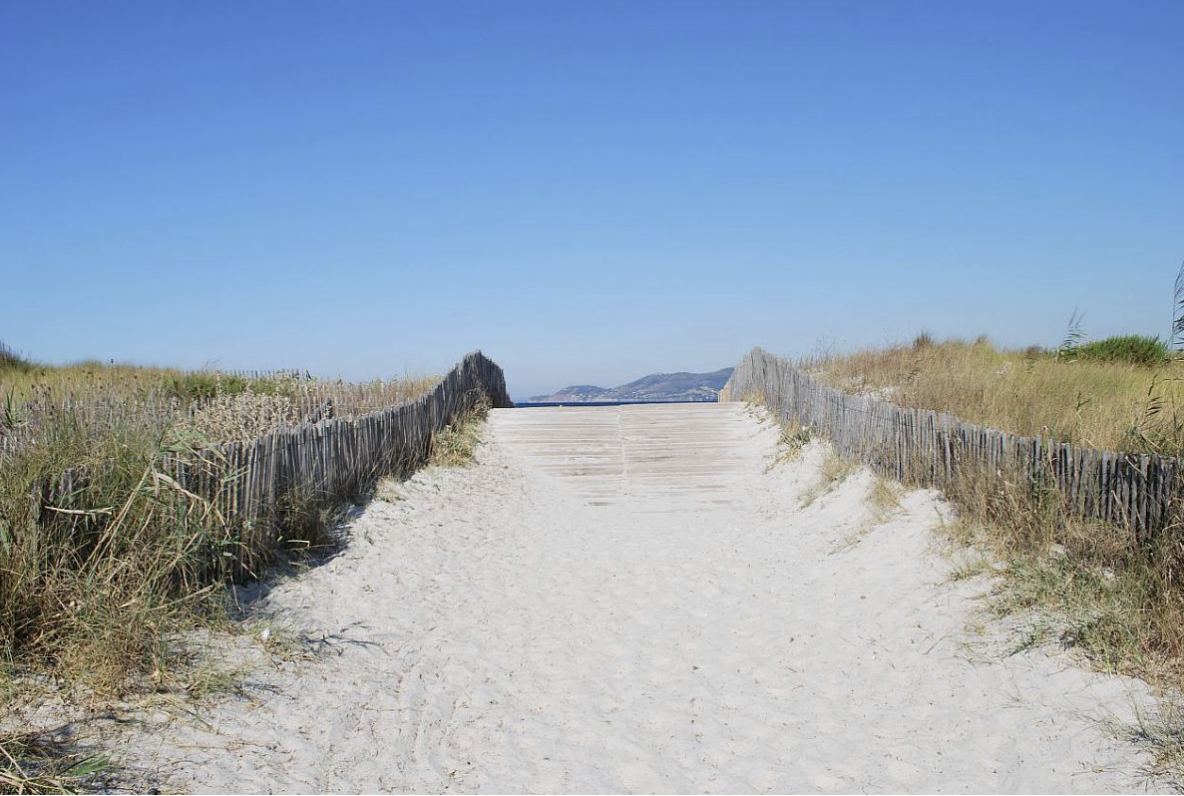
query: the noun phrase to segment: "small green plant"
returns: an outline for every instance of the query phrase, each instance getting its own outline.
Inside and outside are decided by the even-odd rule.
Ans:
[[[166,377],[164,384],[165,394],[186,403],[209,401],[220,395],[233,396],[246,392],[250,382],[244,377],[208,371],[198,371]]]
[[[785,447],[790,454],[796,454],[810,442],[814,436],[814,431],[812,426],[808,425],[791,425],[782,430],[778,443]]]
[[[0,409],[0,429],[18,429],[25,424],[27,415],[22,401],[16,397],[14,388],[10,388],[3,396],[3,405]]]
[[[813,427],[794,423],[783,427],[779,439],[779,445],[782,449],[764,471],[769,472],[776,466],[794,459],[809,442],[813,439],[814,433]]]

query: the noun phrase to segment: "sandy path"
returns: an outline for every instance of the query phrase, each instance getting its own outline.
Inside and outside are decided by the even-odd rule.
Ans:
[[[1109,737],[1098,720],[1129,717],[1132,698],[1146,698],[1138,683],[1081,672],[1063,656],[1037,650],[990,662],[976,661],[967,624],[983,582],[944,583],[947,564],[929,548],[942,509],[931,493],[910,492],[890,516],[878,518],[866,499],[873,479],[859,472],[803,509],[800,497],[819,480],[820,446],[767,472],[778,434],[739,405],[494,411],[475,468],[420,473],[403,487],[404,500],[374,503],[353,525],[351,546],[329,563],[276,585],[266,605],[328,643],[333,655],[256,674],[250,699],[229,700],[197,723],[164,730],[140,747],[146,764],[174,773],[174,785],[198,791],[681,791],[1141,791],[1138,751]]]

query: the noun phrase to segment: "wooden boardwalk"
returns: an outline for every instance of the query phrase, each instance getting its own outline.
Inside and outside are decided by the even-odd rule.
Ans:
[[[758,446],[746,444],[753,437],[753,427],[746,408],[739,404],[687,403],[593,407],[549,407],[496,412],[491,422],[504,446],[529,460],[541,471],[563,480],[588,506],[626,506],[645,511],[698,511],[714,505],[732,505],[738,497],[732,486],[752,473],[762,454]]]

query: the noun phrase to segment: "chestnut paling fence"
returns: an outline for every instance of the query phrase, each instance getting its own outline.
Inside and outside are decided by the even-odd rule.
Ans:
[[[381,475],[405,471],[427,460],[433,435],[484,399],[496,407],[512,406],[506,388],[502,369],[478,351],[464,357],[431,391],[415,399],[352,418],[319,420],[291,427],[279,427],[252,441],[229,443],[204,450],[164,457],[153,477],[168,487],[199,498],[227,524],[240,524],[272,516],[283,496],[298,490],[325,499],[354,497]],[[85,483],[88,473],[70,470],[43,486],[40,505],[53,511],[70,511],[71,499]]]
[[[101,384],[72,391],[43,388],[30,395],[18,397],[0,387],[0,461],[37,442],[49,426],[64,420],[99,434],[126,423],[162,431],[179,423],[192,419],[217,400],[214,394],[189,400],[180,399],[161,386],[141,388],[131,384],[128,395]],[[398,379],[360,383],[316,379],[297,371],[256,371],[208,372],[210,380],[227,379],[250,383],[253,392],[262,381],[274,390],[278,386],[295,423],[312,423],[333,417],[356,418],[414,398],[424,392],[422,379]]]
[[[900,480],[911,479],[942,489],[966,467],[979,467],[1000,478],[1022,472],[1033,486],[1055,484],[1069,509],[1077,515],[1123,525],[1145,540],[1175,521],[1183,492],[1181,480],[1184,462],[1178,458],[1100,451],[1044,438],[1023,436],[967,423],[943,412],[906,408],[870,397],[847,394],[821,383],[785,359],[756,348],[744,357],[720,394],[720,400],[761,400],[786,426],[791,422],[814,428],[832,440],[842,456],[857,459],[882,475]]]

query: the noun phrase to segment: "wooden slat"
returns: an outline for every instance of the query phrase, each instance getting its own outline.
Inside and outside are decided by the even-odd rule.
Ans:
[[[1057,484],[1066,509],[1081,516],[1125,524],[1143,537],[1156,533],[1173,522],[1182,493],[1180,459],[1085,449],[1038,437],[1030,438],[973,425],[942,414],[902,408],[867,396],[849,396],[825,385],[783,359],[756,348],[743,358],[720,395],[722,400],[741,400],[750,395],[763,396],[771,411],[785,423],[807,424],[834,441],[840,453],[860,460],[877,472],[903,480],[917,479],[934,487],[948,486],[960,466],[973,465],[1001,475],[1022,467],[1030,478]]]

